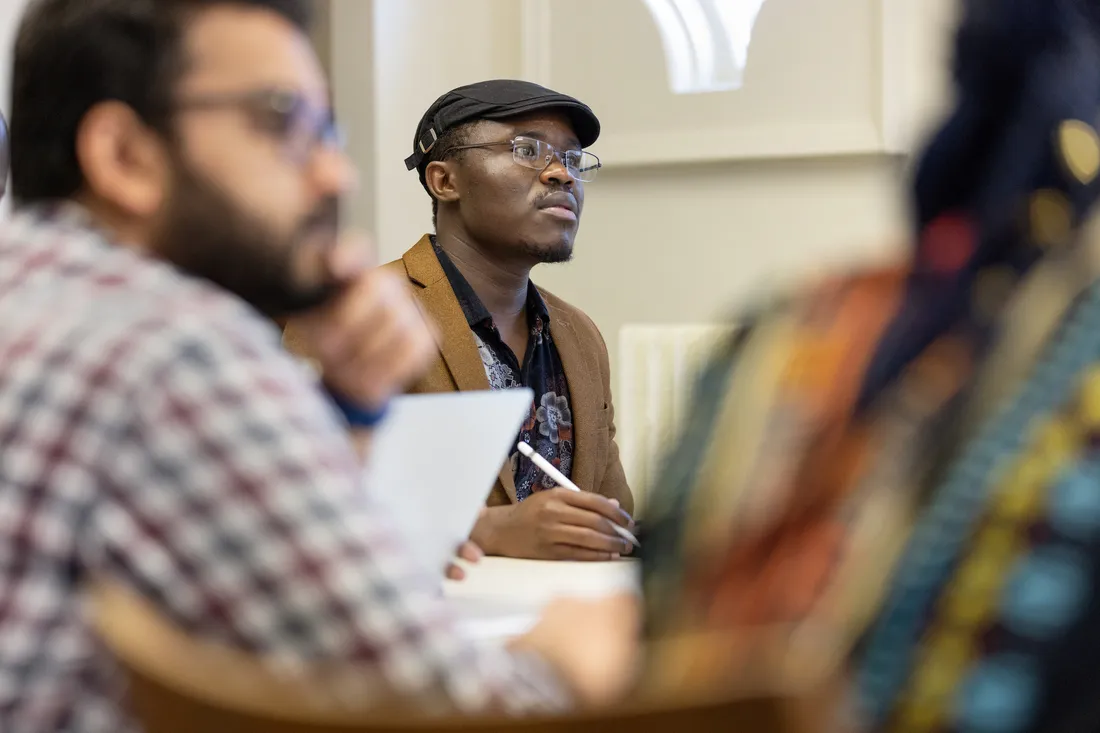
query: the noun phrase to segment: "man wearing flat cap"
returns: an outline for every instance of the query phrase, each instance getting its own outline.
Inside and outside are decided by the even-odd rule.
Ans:
[[[612,522],[629,528],[633,503],[616,446],[607,348],[596,326],[584,313],[531,283],[530,272],[537,264],[569,261],[584,204],[584,188],[601,168],[598,158],[584,150],[598,138],[601,125],[590,108],[576,99],[525,81],[491,80],[448,91],[428,108],[416,129],[407,168],[416,172],[432,200],[435,235],[426,235],[390,268],[407,276],[421,304],[440,326],[440,357],[414,391],[439,392],[530,387],[536,395],[519,437],[584,490],[580,494],[558,487],[517,451],[503,468],[472,537],[488,554],[545,559],[607,560],[632,550],[613,530]]]

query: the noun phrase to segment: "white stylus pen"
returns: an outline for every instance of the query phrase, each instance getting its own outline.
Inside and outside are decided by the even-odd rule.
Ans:
[[[517,446],[520,453],[531,461],[552,480],[560,486],[572,491],[581,492],[580,488],[567,478],[543,457],[532,449],[530,445],[521,441]],[[630,542],[636,547],[640,548],[640,544],[636,537],[628,530],[612,522],[612,527],[619,536]]]

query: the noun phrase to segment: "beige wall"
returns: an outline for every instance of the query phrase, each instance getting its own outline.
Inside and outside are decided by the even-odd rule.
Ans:
[[[3,60],[0,70],[0,106],[6,119],[10,119],[11,101],[10,97],[11,67],[14,42],[27,0],[0,0],[0,56]],[[10,197],[6,196],[0,203],[0,217],[5,217],[11,212],[11,204]]]
[[[898,158],[871,155],[861,157],[718,162],[710,164],[617,169],[612,160],[589,189],[574,263],[563,266],[545,266],[536,270],[534,280],[585,309],[603,330],[614,356],[618,329],[626,323],[709,321],[769,286],[847,262],[895,255],[905,225],[897,195],[902,164]],[[333,64],[340,113],[362,145],[352,150],[366,170],[364,189],[357,200],[355,218],[375,232],[383,259],[395,258],[430,227],[430,205],[414,174],[405,171],[402,161],[410,150],[413,129],[423,111],[437,95],[455,86],[484,78],[522,75],[520,0],[331,0],[335,33]],[[868,0],[829,0],[839,13]],[[370,143],[361,141],[362,131],[369,131]],[[608,53],[614,53],[613,39],[608,39]],[[362,91],[373,83],[374,95]]]
[[[0,72],[0,99],[6,116],[10,107],[10,81],[13,46],[19,23],[28,0],[0,0],[0,52],[0,56],[3,60],[3,66]]]

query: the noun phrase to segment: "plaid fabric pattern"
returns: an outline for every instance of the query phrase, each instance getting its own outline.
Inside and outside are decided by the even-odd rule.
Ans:
[[[75,206],[21,211],[0,231],[0,731],[127,731],[135,725],[119,702],[119,677],[89,629],[82,587],[103,575],[130,585],[193,633],[241,647],[290,667],[317,660],[359,662],[399,693],[415,696],[441,691],[460,709],[475,710],[494,704],[522,710],[560,707],[569,701],[559,682],[541,661],[467,644],[459,635],[433,575],[413,563],[360,482],[361,469],[337,415],[303,368],[281,349],[278,331],[239,299],[105,240]]]

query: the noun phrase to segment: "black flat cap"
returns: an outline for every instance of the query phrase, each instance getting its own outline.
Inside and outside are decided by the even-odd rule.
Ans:
[[[422,164],[438,138],[449,129],[467,122],[484,119],[498,120],[545,110],[560,110],[568,115],[582,147],[588,147],[596,141],[600,132],[600,121],[588,106],[576,99],[527,81],[502,79],[484,81],[454,89],[438,98],[426,111],[417,127],[413,142],[413,154],[404,160],[408,170],[419,169],[423,181]]]

